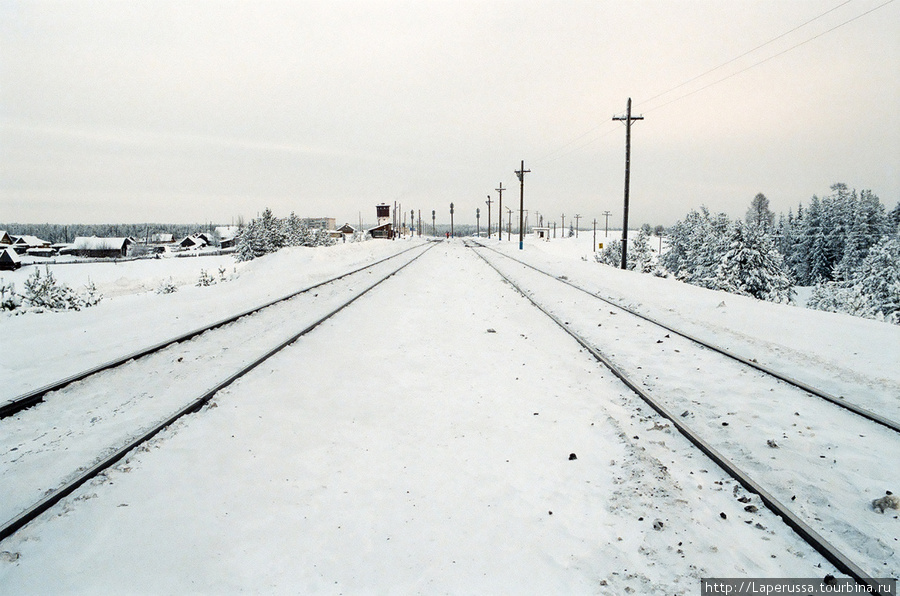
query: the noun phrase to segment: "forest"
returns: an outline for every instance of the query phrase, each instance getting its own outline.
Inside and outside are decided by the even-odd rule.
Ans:
[[[842,183],[832,185],[830,194],[821,198],[814,195],[808,203],[776,218],[762,192],[754,197],[744,219],[732,221],[725,213],[711,214],[705,206],[691,212],[665,231],[668,247],[655,264],[648,246],[649,230],[643,230],[629,246],[629,268],[664,276],[672,275],[683,282],[775,302],[794,302],[796,286],[813,288],[805,306],[832,312],[840,312],[900,324],[900,204],[888,213],[879,198],[869,190],[858,192]],[[611,246],[598,256],[598,260],[615,265],[621,257],[621,246]]]

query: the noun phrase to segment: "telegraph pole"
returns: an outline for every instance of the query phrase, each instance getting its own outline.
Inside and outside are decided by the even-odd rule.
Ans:
[[[593,223],[593,250],[595,253],[597,249],[596,234],[596,230],[597,222],[596,218],[594,218]]]
[[[455,236],[454,231],[454,217],[453,219],[454,211],[454,205],[451,201],[450,205],[451,225],[451,230],[450,237],[452,238]]]
[[[564,224],[565,218],[564,212],[561,216],[562,220],[561,227],[561,237],[565,237],[565,228]]]
[[[622,252],[621,269],[626,269],[628,220],[629,204],[630,164],[631,130],[631,125],[632,121],[643,120],[643,116],[632,117],[631,110],[632,100],[628,97],[626,113],[625,117],[619,116],[613,116],[613,121],[624,121],[626,124],[626,147],[625,170],[624,201],[622,241]]]
[[[580,214],[576,214],[574,217],[576,221],[575,226],[575,235],[577,239],[578,235],[579,221],[582,216]]]
[[[480,208],[476,208],[476,220],[477,224],[476,231],[476,237],[480,237]]]
[[[436,237],[435,223],[435,219],[436,215],[435,214],[435,210],[432,210],[432,214],[433,226],[432,235]]]
[[[608,238],[608,223],[611,212],[609,211],[604,211],[603,215],[605,216],[605,238]]]
[[[503,210],[502,201],[502,193],[504,189],[501,181],[499,188],[495,189],[499,193],[498,214],[498,240],[502,240],[502,208]]]
[[[511,209],[507,207],[508,215],[508,241],[512,240],[511,239],[511,217],[512,211]]]
[[[491,205],[493,202],[491,199],[490,195],[487,195],[487,199],[486,203],[488,207],[488,221],[487,225],[488,229],[488,238],[491,238]]]
[[[422,222],[421,209],[419,209],[418,212],[418,236],[421,237],[422,233]]]
[[[519,234],[519,249],[523,251],[524,229],[524,174],[530,172],[530,170],[524,170],[524,159],[521,162],[520,170],[515,172],[520,182],[520,203]]]

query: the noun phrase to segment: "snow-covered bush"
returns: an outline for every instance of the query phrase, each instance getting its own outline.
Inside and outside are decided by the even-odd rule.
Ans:
[[[199,278],[196,286],[201,287],[205,287],[210,286],[215,284],[216,282],[215,278],[208,273],[205,269],[201,269]]]
[[[176,292],[178,290],[178,286],[174,282],[171,277],[166,280],[163,280],[158,286],[156,290],[156,294],[168,294]]]
[[[247,261],[278,250],[286,246],[329,246],[335,243],[328,231],[317,228],[311,228],[293,213],[287,218],[283,219],[275,218],[271,211],[267,208],[260,217],[253,220],[239,234],[235,256],[237,261]]]
[[[642,229],[636,238],[629,239],[626,268],[630,270],[636,270],[646,274],[652,272],[654,267],[654,255],[649,243],[649,237]],[[620,267],[622,258],[622,240],[612,240],[600,252],[595,254],[595,261],[615,267]]]
[[[36,268],[24,283],[25,289],[23,301],[29,306],[41,309],[45,308],[51,310],[79,310],[83,307],[95,306],[103,298],[97,292],[92,281],[83,293],[78,293],[65,284],[59,284],[47,266],[42,276],[40,268]]]
[[[1,278],[0,281],[0,310],[14,310],[21,305],[21,299],[15,292],[14,283],[5,284]]]

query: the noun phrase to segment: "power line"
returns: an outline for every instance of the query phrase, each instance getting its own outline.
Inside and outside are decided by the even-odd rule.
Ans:
[[[853,1],[854,0],[846,0],[840,4],[773,38],[731,59],[673,87],[638,103],[648,103],[658,98],[668,94],[734,62],[776,41],[792,33]]]
[[[681,100],[685,98],[705,90],[715,85],[725,81],[758,66],[781,56],[795,49],[865,16],[893,2],[895,0],[889,0],[879,5],[845,21],[831,28],[766,58],[752,64],[744,68],[695,90],[652,108],[645,110],[645,112],[651,112]]]

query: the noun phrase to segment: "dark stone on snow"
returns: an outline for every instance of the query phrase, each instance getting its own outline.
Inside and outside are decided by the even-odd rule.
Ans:
[[[744,507],[744,510],[750,513],[752,513],[757,512],[758,508],[754,505],[751,504]]]
[[[727,515],[723,512],[719,512],[721,513],[719,514],[722,519],[727,519]]]
[[[578,459],[575,453],[570,453],[569,458],[568,458],[570,461]]]

